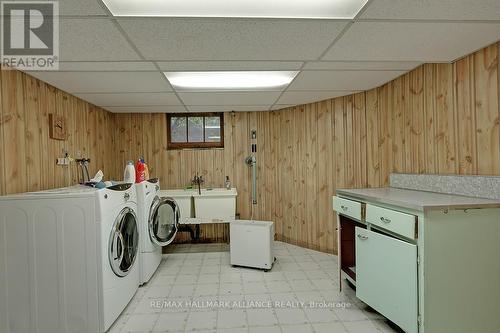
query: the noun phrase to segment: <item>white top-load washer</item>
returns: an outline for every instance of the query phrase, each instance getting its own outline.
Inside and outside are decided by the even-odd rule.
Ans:
[[[130,184],[121,184],[103,190],[82,186],[0,197],[0,287],[0,332],[11,333],[29,332],[50,333],[65,333],[69,332],[96,333],[107,331],[135,294],[139,284],[138,246],[139,242],[136,195],[135,187]]]
[[[159,197],[159,192],[160,188],[159,179],[153,179],[136,184],[138,200],[139,227],[141,236],[140,243],[140,283],[143,284],[148,282],[157,269],[161,261],[162,255],[162,247],[171,243],[174,239],[177,232],[180,215],[179,207],[173,198],[165,197]]]

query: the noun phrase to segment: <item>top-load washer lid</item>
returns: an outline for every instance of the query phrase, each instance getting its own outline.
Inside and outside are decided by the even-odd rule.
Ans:
[[[133,266],[138,255],[139,233],[138,235],[137,217],[135,213],[131,208],[128,207],[123,209],[117,217],[111,231],[108,249],[109,249],[108,254],[111,267],[114,273],[118,276],[123,277],[127,275]]]
[[[165,246],[171,243],[174,239],[177,232],[180,215],[179,207],[173,198],[165,197],[159,198],[161,197],[156,196],[151,207],[149,219],[149,232],[151,241],[160,246]]]

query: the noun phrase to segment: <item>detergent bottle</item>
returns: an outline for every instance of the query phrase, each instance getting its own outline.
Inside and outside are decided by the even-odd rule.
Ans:
[[[144,160],[143,159],[144,169],[144,176],[145,180],[149,180],[150,178],[149,168],[147,162],[146,164]]]
[[[134,165],[133,161],[128,161],[124,171],[124,179],[123,179],[125,183],[134,183],[135,181],[136,174]]]
[[[145,166],[141,159],[139,159],[136,164],[136,183],[140,183],[146,180],[145,177]]]

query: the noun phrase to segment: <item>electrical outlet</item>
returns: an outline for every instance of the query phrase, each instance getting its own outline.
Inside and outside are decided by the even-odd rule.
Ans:
[[[56,163],[58,165],[69,165],[70,163],[70,162],[69,158],[57,158]]]

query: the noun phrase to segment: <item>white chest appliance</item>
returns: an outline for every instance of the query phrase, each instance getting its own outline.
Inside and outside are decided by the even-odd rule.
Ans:
[[[275,231],[274,223],[270,221],[236,220],[230,223],[230,251],[231,265],[251,267],[267,270],[271,269],[275,259],[273,250]]]
[[[177,232],[180,215],[180,210],[174,199],[167,197],[159,197],[159,193],[160,187],[158,179],[153,179],[136,184],[138,200],[139,224],[141,237],[140,246],[140,280],[141,284],[147,283],[157,269],[161,261],[162,255],[162,247],[171,243],[174,239]]]
[[[130,183],[99,190],[82,186],[0,197],[0,289],[0,331],[8,333],[34,332],[45,333],[95,333],[107,331],[135,294],[139,284],[139,267],[138,263],[139,241],[136,195],[135,189]]]

